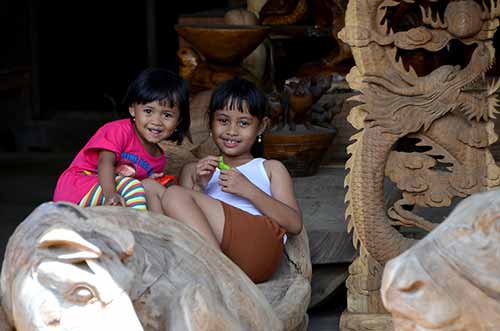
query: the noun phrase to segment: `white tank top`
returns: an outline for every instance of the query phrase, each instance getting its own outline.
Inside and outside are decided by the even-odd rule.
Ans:
[[[205,189],[205,193],[214,198],[225,202],[226,203],[245,211],[253,215],[263,215],[249,200],[231,193],[223,192],[218,182],[220,173],[220,170],[217,168],[211,178]],[[264,164],[265,159],[261,158],[255,158],[247,163],[235,168],[238,170],[244,175],[255,185],[264,192],[272,197],[270,185],[270,182],[263,164]]]

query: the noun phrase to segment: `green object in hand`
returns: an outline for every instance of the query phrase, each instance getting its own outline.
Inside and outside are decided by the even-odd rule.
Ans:
[[[225,164],[223,160],[223,156],[219,156],[218,168],[221,170],[229,170],[232,168],[229,165]]]

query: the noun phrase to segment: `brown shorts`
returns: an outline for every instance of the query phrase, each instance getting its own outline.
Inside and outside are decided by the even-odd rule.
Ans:
[[[283,255],[283,236],[285,232],[279,225],[272,221],[269,217],[253,215],[225,203],[221,201],[224,210],[225,222],[221,246],[221,250],[251,278],[256,284],[268,280],[277,268]]]

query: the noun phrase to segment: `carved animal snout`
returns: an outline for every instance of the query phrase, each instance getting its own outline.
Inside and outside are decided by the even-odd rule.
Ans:
[[[398,257],[388,262],[385,267],[382,282],[381,293],[384,306],[393,314],[395,325],[408,323],[411,320],[416,322],[421,328],[415,330],[439,329],[454,323],[460,316],[460,310],[454,303],[451,297],[447,294],[445,290],[438,285],[420,262],[416,255],[409,255],[405,253],[405,258]]]

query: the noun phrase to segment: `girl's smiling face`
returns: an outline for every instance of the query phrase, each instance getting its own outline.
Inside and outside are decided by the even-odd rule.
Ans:
[[[250,151],[258,135],[264,131],[266,126],[266,119],[260,120],[255,116],[250,114],[246,103],[243,103],[243,111],[233,107],[233,108],[226,107],[215,112],[212,123],[211,128],[214,141],[224,155],[231,157],[252,157]]]
[[[129,111],[134,120],[135,128],[142,143],[145,148],[150,151],[155,151],[156,145],[161,141],[169,137],[175,130],[179,122],[180,113],[178,109],[175,105],[171,106],[170,102],[166,101],[154,101],[144,104],[134,104],[129,107]]]

